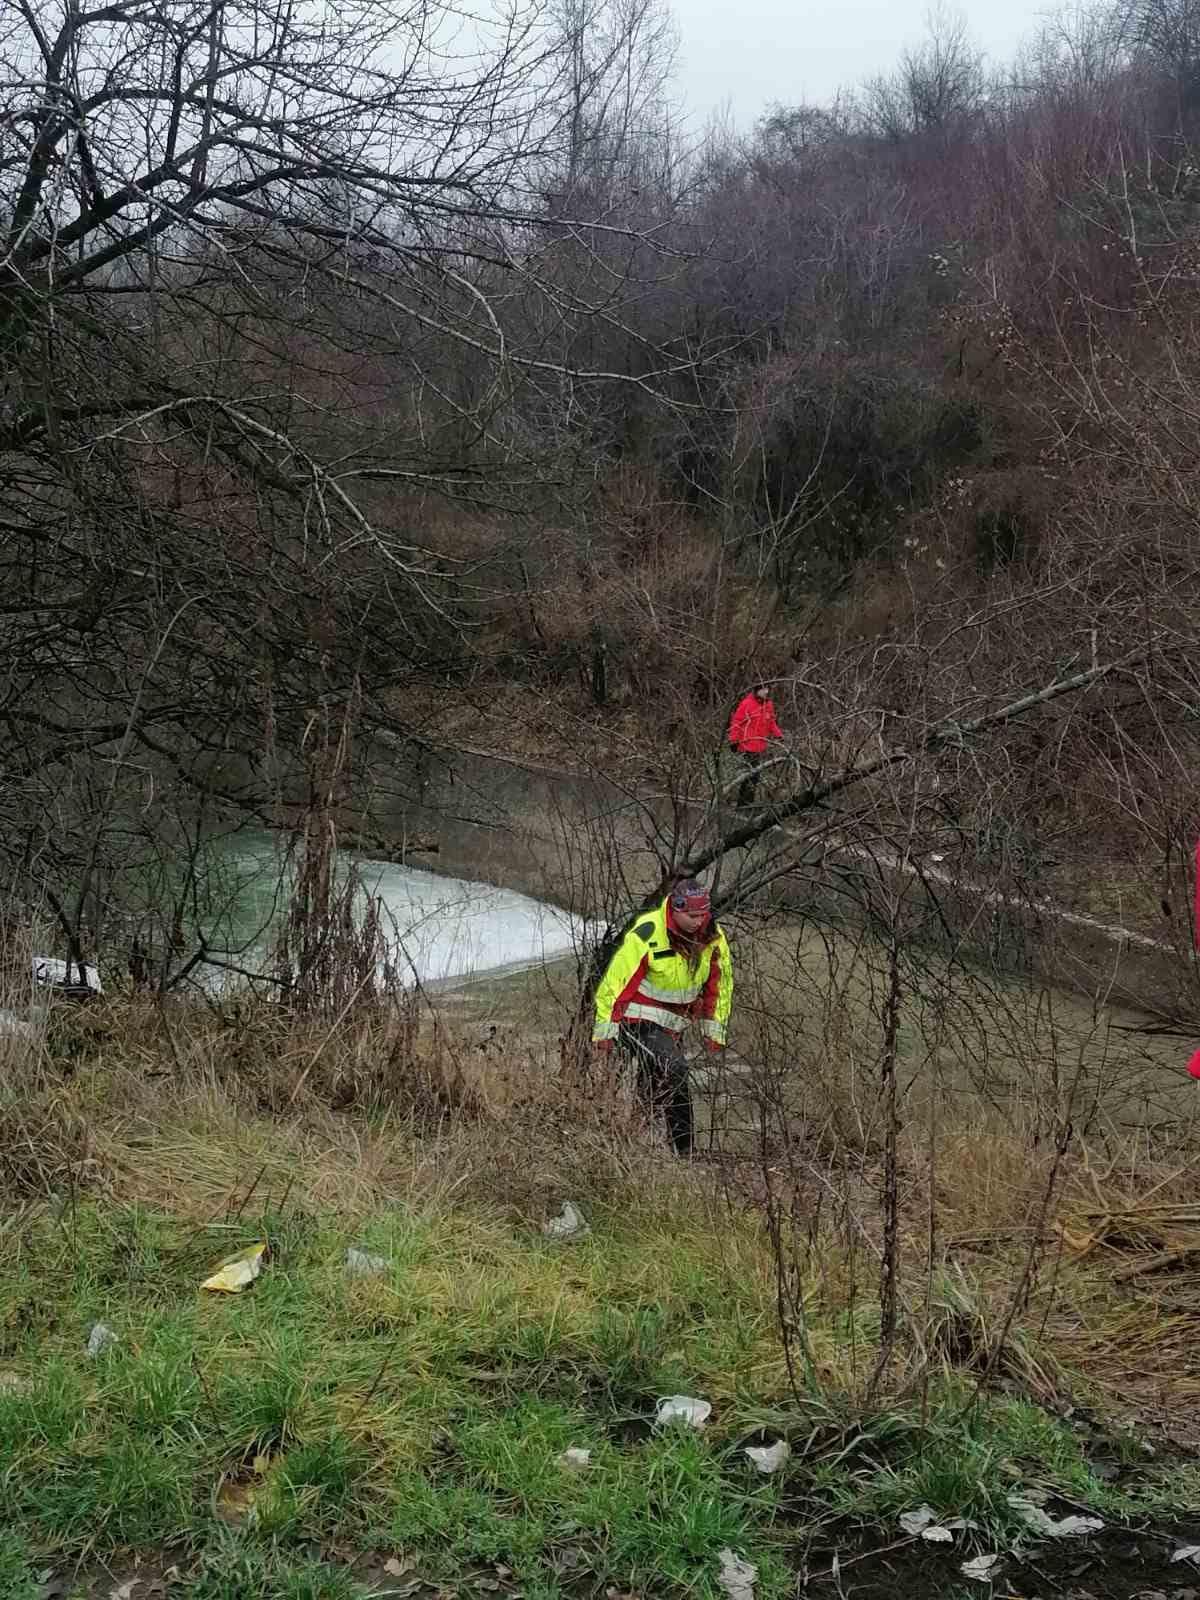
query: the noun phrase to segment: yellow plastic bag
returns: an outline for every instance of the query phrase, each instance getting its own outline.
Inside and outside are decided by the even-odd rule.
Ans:
[[[228,1293],[239,1293],[251,1284],[259,1275],[267,1245],[264,1240],[251,1246],[226,1260],[215,1273],[201,1284],[200,1289]]]

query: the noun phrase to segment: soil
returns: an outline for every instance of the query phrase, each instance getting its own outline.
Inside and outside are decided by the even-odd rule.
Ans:
[[[1200,1600],[1200,1559],[1172,1562],[1172,1554],[1182,1547],[1200,1544],[1200,1517],[1137,1530],[1117,1526],[1086,1539],[1032,1546],[1021,1556],[1005,1554],[991,1582],[972,1581],[960,1573],[965,1554],[910,1538],[880,1548],[874,1540],[877,1529],[866,1530],[858,1548],[813,1547],[807,1554],[807,1583],[802,1572],[799,1592],[820,1600],[827,1595],[842,1600],[955,1600],[974,1593],[982,1600]],[[832,1566],[835,1553],[839,1564],[836,1574]]]

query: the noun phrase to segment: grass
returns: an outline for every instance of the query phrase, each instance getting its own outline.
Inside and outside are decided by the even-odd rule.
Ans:
[[[554,1586],[556,1556],[566,1544],[584,1553],[588,1570],[625,1587],[657,1578],[707,1593],[705,1573],[724,1544],[743,1545],[771,1522],[775,1486],[729,1467],[726,1449],[748,1406],[740,1373],[777,1392],[782,1372],[758,1274],[694,1228],[640,1230],[627,1219],[566,1250],[494,1217],[388,1211],[361,1219],[350,1233],[342,1220],[294,1212],[198,1228],[158,1211],[87,1202],[57,1221],[45,1213],[11,1242],[0,1276],[0,1360],[19,1385],[0,1392],[0,1522],[49,1557],[75,1557],[177,1543],[204,1547],[230,1505],[248,1510],[257,1536],[280,1545],[326,1537],[421,1551],[432,1572],[450,1576],[465,1563],[503,1562],[525,1583]],[[631,1446],[621,1438],[625,1422],[651,1415],[655,1398],[689,1384],[718,1402],[723,1419],[709,1439],[670,1429]],[[271,1264],[249,1292],[229,1298],[199,1294],[199,1278],[236,1241],[270,1238]],[[390,1259],[385,1275],[348,1277],[343,1258],[350,1241]],[[98,1359],[86,1356],[87,1331],[102,1319],[118,1337]],[[555,1458],[572,1444],[593,1450],[587,1473],[565,1472]]]
[[[504,1572],[525,1597],[614,1590],[716,1596],[717,1553],[728,1545],[756,1563],[763,1600],[788,1589],[800,1515],[893,1525],[900,1512],[926,1501],[941,1514],[976,1519],[983,1543],[1020,1530],[1005,1497],[1017,1485],[1041,1481],[1108,1508],[1135,1502],[1094,1477],[1079,1439],[1039,1407],[1010,1399],[969,1406],[965,1387],[947,1377],[923,1426],[904,1408],[857,1420],[832,1391],[802,1406],[788,1393],[761,1241],[749,1223],[717,1233],[698,1195],[659,1193],[647,1226],[622,1210],[593,1208],[591,1237],[566,1246],[547,1244],[533,1226],[483,1209],[391,1206],[354,1219],[295,1208],[199,1225],[156,1208],[89,1199],[55,1217],[46,1207],[10,1235],[0,1271],[0,1367],[13,1381],[0,1393],[0,1600],[32,1595],[36,1567],[166,1551],[186,1566],[194,1595],[350,1596],[345,1564],[313,1555],[329,1548],[391,1551],[415,1561],[424,1582],[449,1586],[468,1572]],[[198,1281],[232,1247],[259,1237],[272,1241],[268,1267],[242,1296],[201,1295]],[[712,1399],[714,1420],[705,1432],[648,1426],[657,1397],[679,1391]],[[740,1451],[764,1427],[795,1439],[793,1462],[779,1477],[757,1477]],[[388,1258],[386,1273],[354,1278],[343,1266],[348,1243]],[[99,1358],[86,1355],[87,1333],[101,1319],[118,1337]],[[558,1463],[569,1446],[591,1451],[589,1468],[574,1473]],[[833,1327],[813,1331],[834,1363]],[[1175,1505],[1200,1487],[1176,1482]]]
[[[284,1111],[271,1074],[296,1083],[312,1043],[248,1016],[237,1029],[177,1014],[169,1041],[156,1023],[112,1008],[67,1024],[69,1070],[23,1079],[22,1098],[0,1105],[9,1133],[6,1179],[25,1195],[0,1230],[0,1600],[30,1600],[47,1568],[77,1575],[84,1592],[97,1570],[176,1569],[192,1596],[349,1600],[367,1586],[436,1593],[474,1586],[524,1600],[648,1594],[718,1600],[718,1555],[727,1545],[756,1564],[760,1600],[790,1592],[815,1540],[887,1542],[901,1512],[927,1501],[941,1516],[971,1518],[965,1551],[1009,1544],[1021,1527],[1006,1497],[1016,1488],[1052,1488],[1109,1516],[1170,1514],[1200,1503],[1198,1469],[1146,1460],[1131,1436],[1078,1429],[1025,1395],[975,1390],[976,1358],[1005,1303],[1021,1253],[984,1257],[934,1281],[926,1348],[902,1354],[897,1390],[863,1409],[878,1323],[870,1290],[846,1297],[845,1233],[831,1220],[815,1236],[804,1392],[792,1394],[779,1332],[773,1259],[758,1211],[730,1200],[705,1168],[679,1166],[640,1134],[565,1108],[545,1082],[501,1105],[416,1124],[378,1109],[329,1111],[353,1051],[370,1054],[370,1039],[320,1050],[330,1072]],[[1062,1373],[1066,1356],[1134,1318],[1146,1339],[1146,1286],[1113,1287],[1099,1252],[1077,1267],[1067,1261],[1013,1332],[1014,1374]],[[976,1228],[984,1157],[961,1127],[939,1183],[947,1238],[957,1204]],[[198,1285],[222,1258],[259,1238],[271,1245],[263,1276],[242,1296],[205,1295]],[[703,1433],[652,1427],[656,1399],[676,1391],[705,1396],[715,1409]],[[1030,1161],[987,1133],[998,1202],[1010,1208]],[[544,1240],[539,1226],[568,1196],[584,1206],[592,1234],[565,1246]],[[781,1435],[794,1446],[787,1468],[770,1479],[754,1473],[742,1447]],[[346,1271],[349,1246],[386,1258],[387,1271],[363,1278]],[[88,1332],[99,1320],[117,1336],[99,1357],[87,1355]],[[568,1447],[590,1451],[589,1468],[573,1473],[558,1462]],[[1065,1375],[1076,1398],[1090,1394],[1086,1365]]]

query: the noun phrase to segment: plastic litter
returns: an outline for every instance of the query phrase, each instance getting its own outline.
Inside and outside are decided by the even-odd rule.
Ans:
[[[780,1439],[774,1445],[759,1447],[746,1447],[744,1452],[760,1474],[767,1475],[773,1474],[781,1468],[790,1456],[791,1450],[788,1441]]]
[[[999,1554],[992,1553],[979,1556],[965,1562],[961,1565],[960,1570],[963,1576],[978,1581],[988,1583],[992,1582],[998,1565],[1001,1559]]]
[[[953,1522],[944,1524],[939,1522],[933,1509],[925,1503],[914,1510],[901,1514],[898,1520],[903,1530],[910,1535],[919,1536],[927,1542],[942,1543],[952,1543],[955,1529],[965,1525],[962,1519],[957,1519]]]
[[[736,1555],[730,1548],[726,1547],[719,1552],[718,1558],[719,1564],[718,1585],[731,1600],[753,1600],[757,1571],[755,1566]]]
[[[38,1031],[34,1023],[10,1010],[0,1008],[0,1037],[8,1036],[33,1041],[38,1037]]]
[[[1026,1494],[1012,1493],[1007,1496],[1007,1503],[1030,1529],[1039,1536],[1056,1538],[1079,1537],[1104,1530],[1104,1522],[1099,1518],[1075,1515],[1057,1519],[1050,1515]]]
[[[682,1395],[675,1395],[660,1400],[657,1407],[656,1420],[659,1426],[674,1422],[683,1422],[694,1428],[702,1428],[711,1414],[712,1404],[704,1400]]]
[[[110,1327],[102,1322],[96,1322],[90,1330],[86,1346],[88,1357],[97,1358],[117,1340],[118,1336]]]
[[[354,1275],[374,1275],[386,1272],[390,1264],[386,1258],[365,1252],[354,1247],[348,1247],[345,1253],[345,1266],[347,1271]]]
[[[1081,1537],[1104,1530],[1105,1524],[1101,1518],[1072,1515],[1058,1520],[1052,1519],[1052,1533],[1054,1537]]]
[[[563,1451],[556,1459],[556,1464],[565,1470],[578,1471],[586,1469],[590,1465],[591,1451],[585,1448],[571,1447]]]
[[[1175,1563],[1187,1560],[1200,1561],[1200,1544],[1180,1547],[1170,1556],[1170,1562]]]
[[[935,1521],[935,1513],[926,1503],[899,1516],[899,1523],[902,1529],[907,1533],[914,1536],[920,1534],[924,1529]]]
[[[102,994],[102,985],[97,967],[84,965],[82,982],[78,963],[71,963],[68,977],[68,963],[61,959],[48,957],[32,956],[31,961],[33,980],[40,985],[65,989],[73,993],[79,989]]]
[[[590,1228],[582,1214],[574,1204],[568,1201],[563,1204],[560,1214],[546,1222],[542,1229],[543,1235],[551,1239],[562,1241],[584,1237],[590,1233]]]
[[[251,1284],[261,1273],[262,1260],[267,1248],[266,1242],[262,1241],[247,1248],[223,1262],[216,1272],[201,1284],[200,1289],[228,1293],[239,1293]]]

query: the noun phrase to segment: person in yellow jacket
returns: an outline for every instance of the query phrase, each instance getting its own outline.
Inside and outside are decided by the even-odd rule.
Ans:
[[[673,1148],[680,1155],[693,1150],[693,1118],[687,1063],[679,1040],[689,1020],[698,1019],[707,1050],[718,1051],[725,1046],[733,989],[731,956],[725,934],[713,918],[709,893],[696,879],[680,883],[658,906],[633,921],[611,957],[596,990],[593,1044],[597,1052],[609,1053],[615,1043],[636,1062],[640,1092],[654,1111],[663,1113]]]

